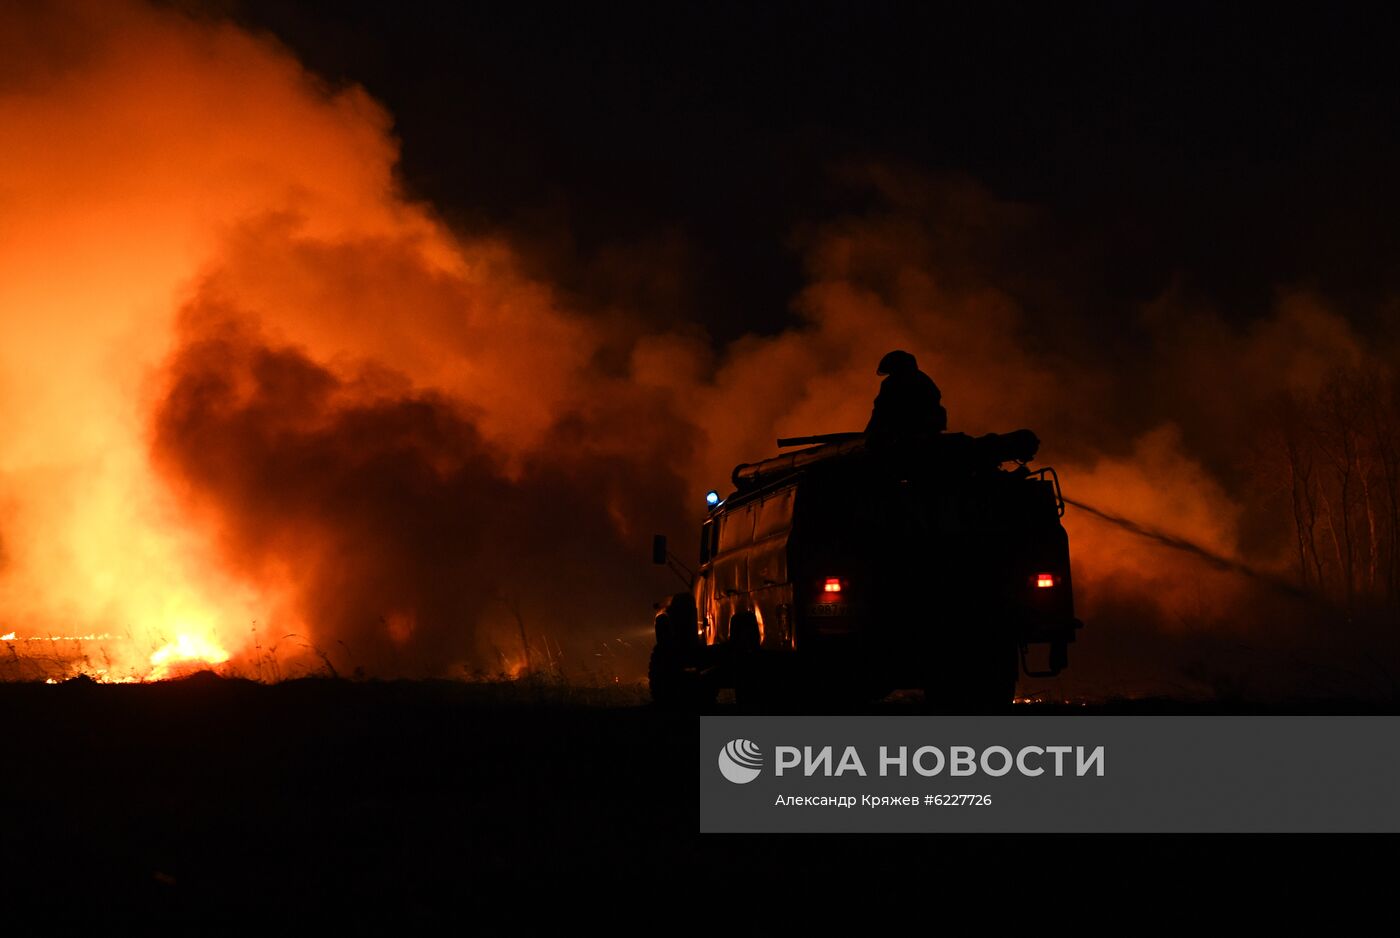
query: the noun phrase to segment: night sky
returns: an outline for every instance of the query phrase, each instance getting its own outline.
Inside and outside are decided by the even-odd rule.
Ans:
[[[390,109],[402,142],[406,185],[462,229],[509,230],[544,277],[573,291],[579,303],[634,306],[701,325],[716,341],[783,328],[803,276],[794,242],[806,225],[861,206],[872,196],[843,175],[843,168],[872,161],[934,177],[972,180],[998,199],[1033,207],[1039,235],[1024,251],[1023,267],[1036,274],[1028,305],[1053,306],[1052,291],[1109,325],[1168,288],[1201,297],[1237,322],[1264,312],[1278,287],[1312,288],[1346,305],[1361,322],[1385,310],[1397,280],[1400,112],[1393,30],[1357,11],[1186,3],[1055,6],[1039,4],[460,4],[240,0],[219,8],[284,40],[308,66],[335,82],[359,82]],[[635,276],[609,276],[609,257],[646,257],[680,284],[654,296]]]

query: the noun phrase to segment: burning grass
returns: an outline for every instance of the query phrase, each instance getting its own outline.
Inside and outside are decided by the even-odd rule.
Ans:
[[[500,668],[463,668],[454,677],[445,679],[380,681],[359,671],[347,676],[338,673],[327,656],[315,650],[284,661],[277,645],[259,646],[257,658],[232,658],[217,647],[207,648],[191,641],[166,643],[150,653],[151,666],[138,671],[114,669],[108,647],[121,637],[103,634],[22,638],[9,632],[0,638],[0,684],[55,684],[80,687],[114,684],[196,683],[242,685],[293,685],[311,680],[319,685],[386,684],[419,688],[412,693],[464,694],[478,704],[497,706],[635,706],[650,702],[644,682],[622,676],[613,666],[619,661],[605,643],[596,654],[597,665],[568,669],[559,652],[543,658],[541,664],[527,669],[503,653],[499,654]]]

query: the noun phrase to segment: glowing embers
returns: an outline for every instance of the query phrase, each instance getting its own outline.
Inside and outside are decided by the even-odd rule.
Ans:
[[[106,633],[39,635],[20,635],[17,630],[0,635],[0,639],[8,648],[13,664],[27,664],[31,669],[19,672],[25,680],[43,676],[52,684],[79,677],[103,683],[129,683],[165,680],[184,676],[228,663],[233,657],[213,635],[212,630],[202,630],[187,623],[174,632],[174,640],[160,638],[148,644],[129,635]]]
[[[9,642],[26,643],[49,642],[49,643],[106,641],[115,637],[108,633],[92,633],[84,635],[55,635],[18,637],[16,632],[13,631],[0,636],[0,641]]]
[[[229,653],[214,641],[205,637],[187,634],[181,634],[173,641],[152,653],[150,660],[153,668],[147,680],[161,680],[226,662],[230,657]]]

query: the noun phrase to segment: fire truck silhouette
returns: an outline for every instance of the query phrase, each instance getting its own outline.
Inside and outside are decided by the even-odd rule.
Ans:
[[[802,449],[734,469],[732,494],[708,493],[709,510],[700,532],[699,568],[693,574],[657,534],[652,559],[689,575],[691,590],[671,596],[658,610],[649,675],[652,696],[659,705],[694,706],[712,702],[721,688],[732,688],[743,706],[810,694],[856,700],[879,698],[895,688],[921,688],[929,700],[944,704],[994,707],[1012,701],[1020,674],[1055,675],[1068,665],[1068,648],[1082,624],[1075,618],[1067,534],[1060,521],[1065,508],[1054,469],[1028,467],[1040,444],[1033,432],[1023,430],[977,437],[945,432],[884,441],[853,433],[779,440],[779,446]],[[1042,670],[1030,671],[1032,656],[1048,661]]]

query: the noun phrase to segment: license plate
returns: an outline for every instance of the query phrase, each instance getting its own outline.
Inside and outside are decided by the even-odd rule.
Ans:
[[[808,607],[808,614],[812,616],[825,617],[837,617],[849,615],[848,603],[832,603],[830,604],[816,604]]]

